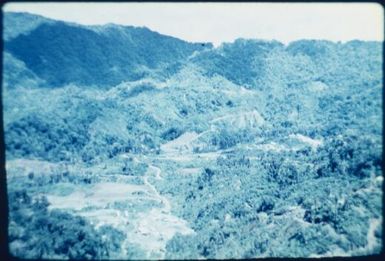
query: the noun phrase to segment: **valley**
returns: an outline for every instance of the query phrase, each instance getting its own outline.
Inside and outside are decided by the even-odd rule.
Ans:
[[[9,247],[11,254],[21,258],[76,259],[223,259],[269,257],[319,257],[376,255],[382,251],[383,140],[382,107],[383,79],[382,43],[356,40],[343,43],[323,40],[300,40],[285,44],[273,40],[241,39],[215,47],[210,43],[193,43],[154,32],[147,28],[120,25],[88,26],[73,24],[24,13],[6,13],[4,22],[5,26],[4,37],[3,105],[7,185],[9,212]]]

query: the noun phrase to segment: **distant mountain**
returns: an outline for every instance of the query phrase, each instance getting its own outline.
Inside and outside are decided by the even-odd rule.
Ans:
[[[344,43],[321,40],[298,40],[287,45],[274,41],[242,39],[213,48],[211,44],[190,43],[143,28],[110,24],[99,26],[86,26],[56,21],[24,13],[5,13],[2,105],[9,205],[9,249],[14,256],[37,259],[223,259],[267,257],[321,257],[346,255],[361,256],[380,253],[382,245],[383,127],[383,102],[382,42],[351,41]]]
[[[211,48],[213,44],[205,43],[191,43],[172,37],[163,35],[145,28],[115,25],[95,26],[85,26],[42,18],[43,17],[22,13],[11,13],[5,12],[6,29],[4,36],[5,43],[4,50],[16,58],[25,63],[26,67],[40,78],[45,80],[49,86],[61,86],[71,83],[82,85],[113,86],[128,80],[137,80],[148,75],[153,71],[162,71],[188,57],[195,51]]]
[[[358,73],[372,74],[373,71],[381,73],[382,59],[377,54],[382,52],[382,46],[380,42],[351,41],[346,43],[334,42],[323,40],[300,40],[292,42],[286,46],[279,42],[250,39],[238,39],[231,43],[224,43],[220,47],[199,53],[191,59],[191,62],[201,68],[206,76],[211,77],[215,75],[221,75],[234,83],[250,89],[264,89],[276,86],[280,88],[287,86],[299,86],[310,80],[319,80],[329,84],[346,85],[347,81],[357,83]],[[358,60],[361,65],[355,64]]]
[[[43,24],[50,24],[56,21],[42,16],[28,13],[24,12],[3,12],[3,37],[5,41],[8,41],[15,38],[19,36],[28,34],[39,26]]]
[[[205,75],[210,77],[216,74],[224,77],[230,80],[236,84],[243,85],[249,87],[255,86],[257,81],[262,75],[264,63],[264,59],[272,52],[276,49],[283,49],[283,44],[276,41],[250,40],[251,39],[238,39],[231,43],[224,43],[218,48],[212,51],[203,52],[193,58],[192,62],[203,68],[205,71]]]
[[[322,40],[303,40],[295,41],[286,46],[279,42],[250,39],[238,39],[231,43],[225,43],[215,49],[211,43],[191,43],[172,37],[163,35],[144,27],[136,27],[111,24],[99,26],[87,26],[48,19],[41,16],[24,13],[5,12],[4,17],[4,39],[6,83],[11,86],[26,85],[24,77],[19,75],[32,75],[28,80],[28,86],[41,85],[52,87],[64,86],[71,83],[84,86],[97,86],[112,87],[124,82],[150,78],[167,79],[187,65],[194,65],[207,77],[219,75],[236,84],[251,89],[263,89],[281,86],[299,86],[310,80],[339,85],[356,81],[355,77],[360,73],[381,72],[381,59],[376,55],[383,50],[380,42],[351,41],[346,43],[338,43]],[[355,64],[356,60],[360,62],[359,66]]]

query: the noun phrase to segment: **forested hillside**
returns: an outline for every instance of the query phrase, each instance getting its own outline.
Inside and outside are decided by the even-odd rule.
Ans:
[[[241,39],[215,47],[210,43],[191,43],[142,28],[110,24],[102,26],[86,26],[62,22],[24,13],[4,13],[3,87],[2,91],[6,155],[7,185],[10,210],[9,236],[11,253],[22,258],[146,259],[151,258],[169,259],[344,256],[376,254],[382,250],[382,106],[383,78],[382,43],[355,40],[346,43],[315,40],[299,40],[286,45],[276,41]]]

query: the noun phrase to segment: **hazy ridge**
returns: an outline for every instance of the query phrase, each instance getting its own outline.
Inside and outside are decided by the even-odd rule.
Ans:
[[[52,20],[24,13],[4,13],[4,38],[3,105],[8,189],[10,209],[10,248],[12,253],[22,258],[225,258],[333,256],[374,254],[381,252],[382,214],[382,43],[356,40],[345,43],[315,40],[301,40],[285,45],[277,41],[241,39],[214,48],[211,43],[191,43],[142,28],[109,24],[102,26],[84,26]]]

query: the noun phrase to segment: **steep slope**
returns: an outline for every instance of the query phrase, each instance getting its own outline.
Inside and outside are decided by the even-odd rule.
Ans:
[[[21,87],[36,87],[44,85],[44,81],[38,77],[37,77],[35,73],[30,70],[26,67],[25,63],[17,59],[8,52],[3,52],[3,90],[6,91],[6,90]]]
[[[46,23],[36,18],[36,22],[26,29],[21,29],[21,33],[8,40],[6,36],[4,49],[18,59],[24,62],[28,68],[41,78],[47,81],[48,86],[61,86],[71,83],[85,85],[112,86],[127,80],[136,80],[144,77],[154,70],[161,70],[166,67],[186,58],[194,52],[211,46],[210,44],[190,43],[154,32],[146,28],[139,28],[128,26],[108,25],[101,27],[89,27],[57,21]],[[11,16],[8,28],[12,28],[26,19],[23,15],[18,15],[5,13],[5,17]],[[26,17],[32,19],[31,14]]]
[[[6,42],[21,35],[26,35],[39,26],[43,24],[51,24],[56,21],[39,15],[31,14],[24,12],[3,12],[3,38]]]
[[[362,82],[356,82],[367,77],[371,80],[380,76],[382,63],[380,56],[376,55],[382,51],[382,45],[378,42],[351,41],[346,43],[336,43],[324,40],[301,40],[295,41],[286,46],[276,41],[270,41],[243,39],[238,39],[232,43],[224,43],[218,48],[201,52],[191,58],[190,62],[200,67],[206,76],[220,75],[237,84],[248,88],[264,90],[268,94],[274,86],[281,91],[285,88],[298,88],[310,81],[320,81],[330,85],[345,86],[351,84],[366,84]],[[358,60],[360,65],[356,64]]]
[[[241,39],[217,48],[207,47],[160,35],[147,29],[112,25],[88,27],[53,21],[22,29],[6,41],[3,96],[8,188],[12,196],[12,209],[23,209],[43,194],[48,200],[37,214],[37,220],[24,227],[29,212],[12,210],[10,230],[13,254],[24,256],[55,258],[53,251],[74,235],[59,236],[38,225],[41,214],[47,222],[55,222],[54,208],[88,220],[84,229],[90,235],[97,233],[104,240],[111,241],[106,258],[125,259],[165,258],[172,259],[282,257],[299,257],[373,254],[381,251],[382,175],[382,45],[378,42],[353,41],[345,43],[302,39],[285,46],[279,42]],[[78,243],[61,253],[65,258]],[[44,242],[47,237],[54,238],[51,243]],[[98,240],[91,249],[98,249]],[[78,252],[73,258],[83,257]],[[90,253],[96,259],[100,254]]]
[[[224,77],[237,84],[251,88],[255,88],[264,69],[264,60],[270,52],[283,47],[281,43],[274,41],[253,40],[247,39],[238,39],[231,43],[224,43],[218,48],[212,51],[203,52],[195,56],[191,61],[204,69],[206,75],[210,77],[216,74]]]

